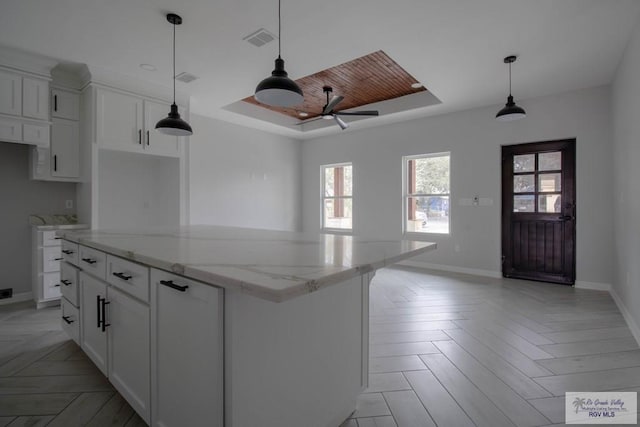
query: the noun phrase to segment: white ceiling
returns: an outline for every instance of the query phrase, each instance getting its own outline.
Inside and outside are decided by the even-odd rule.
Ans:
[[[296,79],[381,49],[426,86],[443,103],[357,122],[351,128],[357,128],[494,104],[497,111],[506,100],[509,68],[501,61],[508,53],[521,56],[513,66],[513,92],[517,102],[523,99],[610,83],[640,11],[639,0],[318,0],[282,0],[282,53],[290,77]],[[251,0],[55,0],[1,0],[0,44],[67,61],[87,64],[167,86],[171,85],[171,26],[165,19],[166,12],[175,12],[183,17],[183,25],[177,28],[177,73],[187,71],[201,78],[189,84],[178,83],[178,90],[190,94],[192,112],[298,138],[307,138],[340,131],[337,126],[305,132],[296,127],[279,125],[246,117],[222,108],[251,94],[259,81],[270,74],[278,50],[275,42],[258,49],[241,39],[261,27],[277,34],[277,1]],[[156,65],[158,71],[148,72],[138,66],[143,63]]]

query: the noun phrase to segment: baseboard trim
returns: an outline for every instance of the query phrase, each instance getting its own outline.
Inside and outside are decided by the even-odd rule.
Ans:
[[[15,303],[27,301],[32,300],[33,296],[32,292],[25,292],[23,293],[19,293],[13,294],[12,298],[2,299],[0,301],[0,305],[12,304]]]
[[[418,261],[405,260],[398,263],[398,265],[402,265],[432,270],[460,273],[493,278],[501,278],[502,276],[501,272],[479,269],[467,268],[455,266],[440,264],[429,263]]]
[[[623,302],[622,298],[616,293],[615,289],[611,288],[609,292],[617,306],[624,318],[629,328],[637,343],[640,345],[640,329]]]
[[[612,288],[611,284],[605,283],[594,282],[584,281],[576,281],[575,284],[575,288],[593,290],[595,290],[611,292]]]

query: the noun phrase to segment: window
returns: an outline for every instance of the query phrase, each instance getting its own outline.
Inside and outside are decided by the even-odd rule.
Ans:
[[[450,153],[430,154],[404,157],[405,180],[404,185],[404,231],[411,233],[433,233],[448,234],[450,229],[449,221],[450,205]]]
[[[330,230],[352,230],[352,166],[349,162],[344,164],[330,165],[322,166],[322,228]]]

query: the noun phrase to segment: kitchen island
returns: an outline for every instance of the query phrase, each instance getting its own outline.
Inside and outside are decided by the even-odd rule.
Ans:
[[[384,240],[325,234],[312,234],[206,226],[189,226],[171,232],[67,231],[61,233],[67,249],[66,260],[78,273],[79,342],[85,350],[140,415],[153,425],[172,426],[184,425],[267,426],[337,426],[354,411],[356,398],[368,383],[368,286],[376,270],[436,248],[434,243],[403,240]],[[148,326],[148,339],[126,336],[136,327],[142,335]],[[134,368],[126,363],[130,357],[138,367]]]

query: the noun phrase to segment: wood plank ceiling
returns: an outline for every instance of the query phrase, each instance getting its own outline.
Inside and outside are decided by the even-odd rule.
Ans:
[[[323,86],[329,86],[333,88],[332,96],[342,95],[345,99],[336,107],[335,111],[346,110],[377,102],[393,99],[426,90],[424,86],[415,88],[411,85],[419,82],[384,52],[380,50],[356,59],[296,80],[304,95],[304,100],[301,105],[290,108],[284,108],[268,106],[260,103],[251,96],[243,99],[243,101],[283,114],[302,120],[306,120],[318,117],[326,104],[326,96],[323,92]],[[299,116],[301,112],[309,114],[304,117]]]

